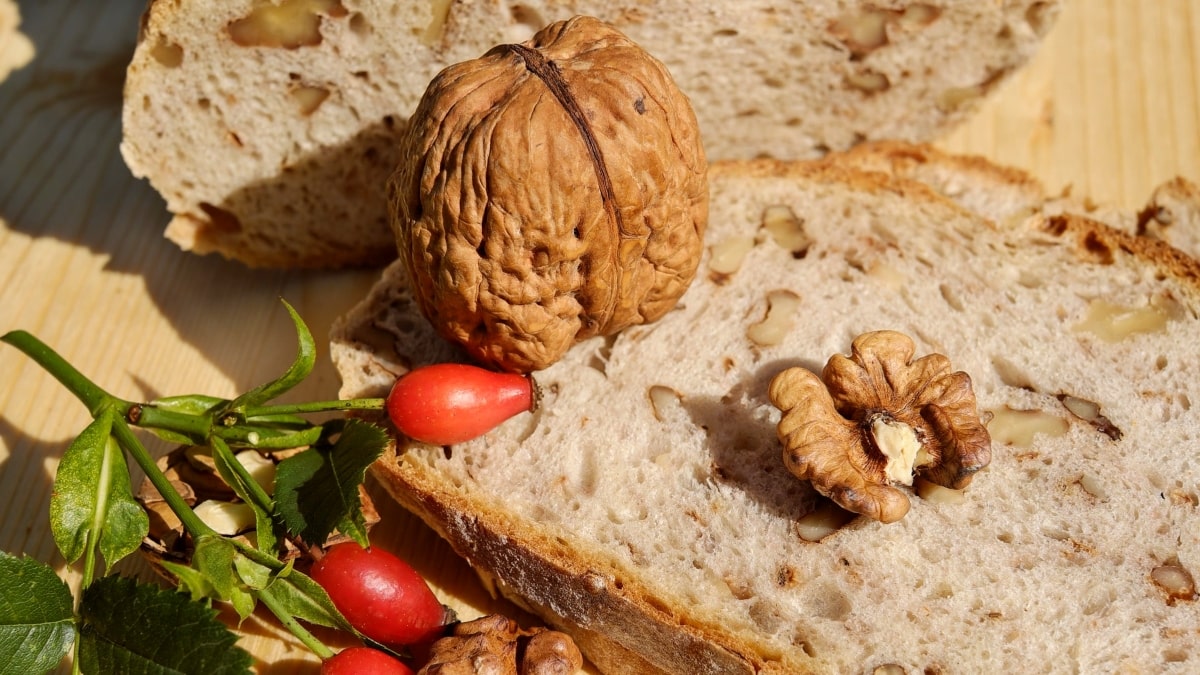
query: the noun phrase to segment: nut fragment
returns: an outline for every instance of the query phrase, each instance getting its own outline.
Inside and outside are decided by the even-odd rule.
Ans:
[[[1070,427],[1067,421],[1061,417],[1036,409],[1026,410],[1016,409],[1007,406],[989,411],[992,419],[987,423],[988,433],[994,441],[1001,444],[1022,447],[1030,447],[1035,436],[1039,434],[1055,437],[1066,434]]]
[[[245,503],[213,500],[207,500],[194,507],[194,511],[197,517],[220,535],[230,536],[252,529],[255,524],[255,515],[253,509]]]
[[[246,16],[229,24],[226,30],[235,44],[245,47],[264,47],[290,49],[321,44],[320,24],[323,16],[336,17],[346,16],[347,11],[338,0],[283,0],[277,4],[264,3],[257,6]]]
[[[155,461],[174,488],[195,511],[198,516],[221,534],[231,536],[252,530],[256,524],[253,509],[243,503],[215,469],[215,462],[208,448],[199,446],[181,446]],[[193,543],[182,524],[149,479],[144,478],[135,496],[150,517],[150,528],[140,547],[155,571],[169,578],[169,574],[158,563],[163,560],[188,565],[193,551]],[[273,494],[277,462],[304,450],[302,448],[291,448],[264,453],[254,449],[243,449],[234,456],[257,483],[269,494]],[[369,531],[381,518],[364,486],[359,485],[359,495],[365,526]],[[292,560],[304,554],[289,540],[284,540],[284,560]],[[323,544],[328,547],[350,538],[336,530]]]
[[[1116,343],[1138,334],[1163,332],[1172,317],[1168,307],[1159,304],[1151,303],[1141,307],[1129,307],[1113,303],[1103,299],[1095,299],[1089,303],[1087,315],[1084,320],[1073,327],[1074,330],[1090,332],[1105,342]]]
[[[795,531],[801,539],[811,542],[817,542],[834,533],[853,519],[854,514],[846,511],[829,500],[823,500],[816,507],[799,518],[795,523]]]
[[[775,244],[791,252],[792,256],[796,258],[803,258],[813,241],[804,228],[804,223],[791,208],[785,205],[772,205],[764,209],[761,225],[770,235]]]
[[[708,212],[707,170],[694,111],[663,65],[615,29],[588,16],[549,25],[525,43],[497,46],[478,59],[452,66],[435,77],[412,118],[401,155],[411,159],[400,164],[388,187],[392,226],[421,310],[443,336],[464,346],[475,359],[505,370],[534,371],[556,362],[575,342],[657,319],[674,306],[696,274]]]
[[[747,328],[747,337],[758,346],[773,346],[781,343],[793,326],[795,314],[800,305],[801,297],[789,290],[771,290],[766,297],[767,308],[765,318]]]
[[[887,25],[892,14],[884,10],[868,9],[860,12],[848,13],[840,17],[832,23],[829,30],[834,37],[844,44],[854,58],[861,58],[888,42]]]
[[[1150,574],[1151,581],[1167,595],[1167,603],[1173,605],[1179,600],[1190,601],[1196,599],[1196,592],[1194,579],[1189,571],[1177,562],[1170,562],[1154,568]]]
[[[784,463],[797,478],[811,481],[815,489],[848,510],[885,522],[895,522],[909,511],[908,497],[894,485],[911,485],[914,475],[939,486],[960,490],[990,461],[991,440],[978,413],[969,375],[951,371],[947,357],[934,353],[913,361],[915,346],[909,337],[891,330],[864,334],[853,340],[851,356],[833,355],[819,377],[803,368],[789,368],[776,375],[769,388],[770,401],[784,413],[776,430],[784,446]]]
[[[661,385],[652,385],[647,392],[653,414],[656,420],[661,422],[673,419],[681,408],[682,396],[679,392],[669,387]]]
[[[1119,440],[1123,437],[1123,432],[1105,416],[1101,413],[1099,404],[1077,397],[1066,394],[1059,394],[1058,399],[1075,416],[1090,423],[1100,432],[1104,434],[1114,441]]]
[[[330,89],[319,86],[309,86],[305,85],[292,88],[289,93],[298,108],[301,115],[306,116],[312,115],[331,94]]]
[[[440,639],[432,645],[428,662],[417,675],[574,675],[582,666],[582,656],[571,638],[563,633],[542,628],[523,630],[513,621],[501,615],[488,615],[475,620],[458,624],[451,635]]]
[[[848,74],[845,79],[846,83],[851,87],[869,94],[876,93],[887,90],[890,86],[890,82],[886,75],[872,70],[864,70],[864,71]]]
[[[755,246],[755,237],[741,236],[728,238],[714,244],[710,249],[710,254],[708,263],[710,272],[714,280],[721,280],[733,274],[739,270],[745,257]]]

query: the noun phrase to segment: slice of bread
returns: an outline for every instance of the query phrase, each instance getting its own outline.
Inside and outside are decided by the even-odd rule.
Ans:
[[[1200,263],[1156,239],[1141,238],[1075,214],[985,217],[915,180],[856,169],[852,160],[838,157],[812,163],[736,162],[713,164],[709,248],[698,277],[677,308],[657,323],[577,345],[564,360],[536,375],[545,395],[540,411],[514,418],[480,440],[445,448],[401,442],[372,471],[392,495],[442,534],[492,588],[574,635],[590,660],[606,673],[1195,672],[1200,668],[1200,608],[1194,582],[1200,565]],[[883,328],[913,336],[918,356],[937,351],[970,376],[993,440],[992,463],[962,492],[919,486],[907,516],[892,525],[847,516],[784,470],[767,383],[782,369],[798,365],[818,372],[832,354],[847,353],[854,336]],[[392,266],[367,298],[335,325],[331,349],[348,397],[384,395],[396,375],[416,365],[461,357],[433,334],[410,298],[400,266]],[[781,245],[764,227],[764,213],[776,224],[789,208],[799,229]],[[993,208],[1025,190],[999,181]],[[965,183],[980,160],[959,161]]]
[[[220,2],[157,0],[147,10],[126,81],[122,153],[129,167],[161,193],[173,215],[166,235],[187,250],[219,253],[255,266],[326,267],[382,262],[395,256],[386,221],[383,183],[397,163],[397,140],[432,76],[448,65],[477,57],[495,44],[523,40],[548,22],[584,13],[608,21],[663,61],[694,104],[709,158],[808,158],[871,138],[930,139],[969,114],[984,95],[1030,57],[1058,14],[1058,0],[912,2],[908,0],[781,2],[777,0],[701,3],[679,0],[557,0],[400,3],[377,0],[232,0]]]

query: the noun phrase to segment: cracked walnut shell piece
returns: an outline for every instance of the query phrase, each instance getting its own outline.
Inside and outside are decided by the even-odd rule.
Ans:
[[[847,510],[887,523],[901,519],[911,507],[907,495],[896,485],[911,485],[915,475],[941,486],[962,490],[991,459],[991,441],[983,419],[979,416],[970,377],[962,371],[952,372],[948,358],[934,353],[914,360],[915,345],[909,337],[893,330],[862,334],[853,341],[851,356],[833,355],[819,377],[804,368],[789,368],[774,376],[769,388],[770,401],[783,412],[777,431],[784,446],[783,459],[789,471]]]
[[[549,25],[525,43],[499,45],[479,58],[446,68],[432,81],[412,118],[403,143],[403,158],[388,184],[391,224],[421,310],[443,336],[463,346],[477,360],[500,369],[526,372],[546,368],[578,341],[656,320],[673,307],[695,277],[708,216],[707,168],[694,111],[663,65],[620,32],[595,18],[578,17]]]

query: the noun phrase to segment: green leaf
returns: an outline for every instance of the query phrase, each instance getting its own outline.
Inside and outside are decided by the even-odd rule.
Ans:
[[[0,675],[22,675],[49,671],[57,665],[71,648],[75,636],[72,594],[69,588],[50,567],[32,558],[14,556],[0,551]]]
[[[216,611],[204,605],[190,601],[186,595],[116,576],[107,576],[97,580],[84,591],[80,607],[80,663],[85,674],[120,673],[124,675],[158,675],[177,674],[220,675],[251,672],[252,656],[234,644],[238,637],[216,618]]]
[[[294,324],[299,342],[297,357],[289,369],[282,377],[259,386],[233,400],[225,407],[225,411],[236,411],[246,407],[255,406],[274,399],[286,392],[305,379],[312,371],[316,358],[315,343],[310,331],[294,308],[288,302],[282,301]]]
[[[219,536],[203,536],[198,538],[193,555],[193,568],[200,572],[215,592],[217,599],[230,601],[242,621],[253,612],[255,604],[254,599],[240,583],[240,579],[235,572],[235,561],[239,559],[237,550],[233,543]]]
[[[313,447],[280,462],[277,469],[275,485],[276,510],[287,529],[311,544],[322,544],[335,529],[367,546],[367,539],[358,488],[364,481],[367,468],[381,455],[388,442],[386,432],[377,426],[358,420],[349,420],[333,447]]]
[[[255,591],[268,587],[275,577],[270,568],[249,559],[244,556],[239,556],[233,562],[233,567],[244,584]],[[291,563],[290,561],[285,569],[290,569]]]
[[[192,600],[197,602],[212,598],[218,598],[219,595],[213,585],[202,572],[192,567],[164,559],[158,562],[163,568],[176,578],[178,590],[189,593]]]
[[[120,448],[110,436],[115,415],[110,408],[100,413],[68,447],[57,470],[50,506],[51,530],[56,543],[68,563],[73,563],[98,542],[105,563],[110,566],[137,549],[148,531],[149,517],[133,497],[128,469]]]
[[[311,624],[340,629],[356,634],[357,632],[336,608],[325,590],[309,577],[290,567],[278,573],[267,587],[260,591],[260,595],[268,593],[272,596],[277,607],[282,607],[291,615]]]

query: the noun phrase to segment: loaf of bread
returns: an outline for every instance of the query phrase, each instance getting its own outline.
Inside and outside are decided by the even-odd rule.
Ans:
[[[173,215],[166,235],[187,250],[220,253],[253,266],[328,267],[384,262],[395,255],[387,225],[383,183],[398,163],[397,140],[431,78],[448,65],[480,56],[495,44],[524,40],[545,24],[577,14],[590,14],[613,24],[665,64],[694,105],[709,158],[809,158],[871,138],[930,139],[971,112],[982,97],[1030,57],[1058,13],[1058,0],[974,1],[757,0],[699,3],[681,0],[557,0],[400,3],[377,0],[230,0],[222,3],[160,0],[150,3],[126,80],[121,152],[135,175],[149,179]]]
[[[443,449],[400,440],[372,471],[392,495],[444,536],[492,588],[574,636],[591,661],[604,673],[1195,672],[1200,669],[1200,608],[1194,584],[1200,561],[1200,262],[1160,241],[1126,232],[1069,211],[1053,214],[1015,203],[1040,189],[1014,172],[909,146],[911,156],[938,157],[922,171],[868,171],[861,156],[792,163],[763,160],[713,164],[711,215],[701,272],[676,309],[656,323],[577,345],[562,361],[535,375],[545,395],[539,411],[514,418],[479,440]],[[961,492],[917,481],[908,514],[890,525],[845,513],[784,469],[768,385],[780,371],[797,366],[818,373],[831,355],[848,353],[855,336],[886,328],[913,338],[918,356],[937,352],[969,375],[992,441],[992,462]],[[331,347],[346,397],[384,395],[397,375],[419,364],[462,358],[421,319],[398,265],[391,266],[369,295],[335,325]],[[942,196],[958,168],[961,203]],[[978,176],[1014,178],[982,191]],[[894,144],[874,157],[906,150]]]

